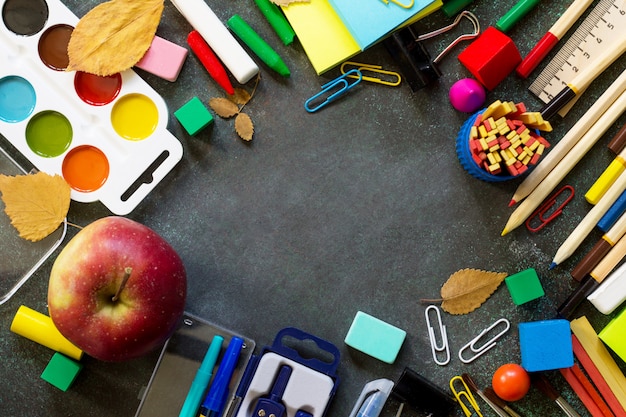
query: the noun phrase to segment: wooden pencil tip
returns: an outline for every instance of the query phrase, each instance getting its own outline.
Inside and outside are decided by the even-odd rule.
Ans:
[[[518,202],[514,199],[511,199],[508,205],[508,207],[512,207]]]
[[[507,228],[506,228],[501,232],[501,236],[504,236],[509,233],[509,232]]]

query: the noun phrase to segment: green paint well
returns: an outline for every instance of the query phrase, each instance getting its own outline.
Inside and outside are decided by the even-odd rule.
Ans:
[[[38,113],[30,119],[27,125],[25,134],[27,143],[31,150],[38,155],[49,158],[58,156],[62,154],[68,149],[73,137],[73,130],[70,122],[64,115],[55,111],[49,110]]]

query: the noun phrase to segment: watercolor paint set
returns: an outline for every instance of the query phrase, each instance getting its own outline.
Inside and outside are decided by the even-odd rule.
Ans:
[[[130,213],[182,158],[182,144],[167,130],[168,110],[162,97],[132,69],[106,77],[65,70],[68,66],[67,45],[78,18],[58,0],[0,0],[2,15],[0,31],[0,133],[40,171],[63,176],[72,189],[71,196],[73,200],[86,203],[100,201],[115,214],[122,215]]]

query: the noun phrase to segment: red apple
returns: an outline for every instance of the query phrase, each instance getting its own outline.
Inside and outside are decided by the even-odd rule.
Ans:
[[[143,355],[163,344],[173,332],[184,310],[186,295],[186,275],[183,263],[173,248],[158,234],[144,225],[124,217],[112,216],[97,220],[83,228],[70,240],[57,257],[51,270],[48,294],[48,304],[50,316],[54,324],[63,335],[90,356],[105,361],[122,361]]]

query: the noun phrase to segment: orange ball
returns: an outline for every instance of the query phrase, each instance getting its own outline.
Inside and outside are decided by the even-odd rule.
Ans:
[[[520,365],[513,363],[501,365],[494,373],[492,379],[492,386],[494,391],[502,400],[509,401],[516,401],[521,399],[526,395],[530,388],[531,382],[530,377],[525,369]]]

